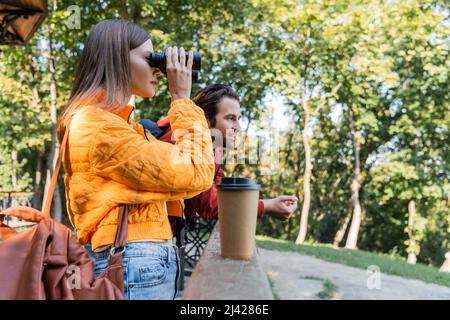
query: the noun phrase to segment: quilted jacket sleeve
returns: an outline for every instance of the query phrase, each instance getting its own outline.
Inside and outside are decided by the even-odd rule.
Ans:
[[[138,133],[125,122],[114,116],[114,121],[105,121],[101,123],[92,143],[89,156],[93,173],[108,178],[125,185],[132,189],[142,191],[167,192],[173,198],[177,192],[183,193],[184,197],[188,197],[190,192],[197,194],[202,191],[209,189],[213,182],[214,170],[214,161],[211,137],[203,110],[197,106],[190,99],[180,99],[172,102],[168,115],[177,140],[174,145],[159,141],[149,134],[148,140],[142,135]]]

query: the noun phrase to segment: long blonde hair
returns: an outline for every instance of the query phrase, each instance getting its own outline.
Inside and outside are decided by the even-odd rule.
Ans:
[[[122,106],[126,105],[131,95],[131,77],[129,51],[138,47],[151,38],[145,30],[133,23],[123,20],[110,19],[102,21],[94,26],[85,40],[70,98],[68,103],[61,114],[58,123],[58,137],[60,142],[62,141],[68,120],[74,113],[85,105],[87,101],[92,101],[98,98],[100,91],[104,93],[103,100],[101,104],[105,109],[111,110],[118,104]]]

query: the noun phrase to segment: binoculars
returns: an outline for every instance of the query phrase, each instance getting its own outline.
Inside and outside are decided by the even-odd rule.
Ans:
[[[166,67],[166,56],[165,52],[152,52],[147,58],[148,64],[149,62],[150,67],[157,68],[163,73],[167,76]],[[201,66],[201,56],[199,52],[193,52],[192,78],[192,82],[197,82],[198,80],[199,73]],[[190,53],[186,52],[186,65],[188,61],[189,54]]]

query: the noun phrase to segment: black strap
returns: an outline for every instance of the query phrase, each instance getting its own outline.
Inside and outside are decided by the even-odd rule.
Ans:
[[[127,205],[120,205],[120,208],[119,217],[117,230],[114,245],[114,247],[118,248],[123,247],[125,246],[126,242],[128,227],[128,211],[129,209]]]
[[[153,121],[148,119],[143,119],[138,122],[143,126],[143,127],[151,133],[154,137],[158,139],[163,136],[169,127],[170,126],[163,127],[159,127],[156,122]]]
[[[179,248],[181,248],[185,246],[185,240],[186,228],[185,219],[183,218],[176,217],[175,220],[175,228],[176,246]]]

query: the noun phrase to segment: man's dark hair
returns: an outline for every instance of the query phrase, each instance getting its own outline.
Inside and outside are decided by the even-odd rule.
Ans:
[[[211,127],[215,127],[216,123],[216,116],[218,112],[218,105],[222,98],[226,97],[234,99],[240,102],[238,94],[230,87],[225,85],[219,84],[213,84],[204,88],[198,92],[192,100],[194,101],[196,105],[203,109],[206,117]]]

